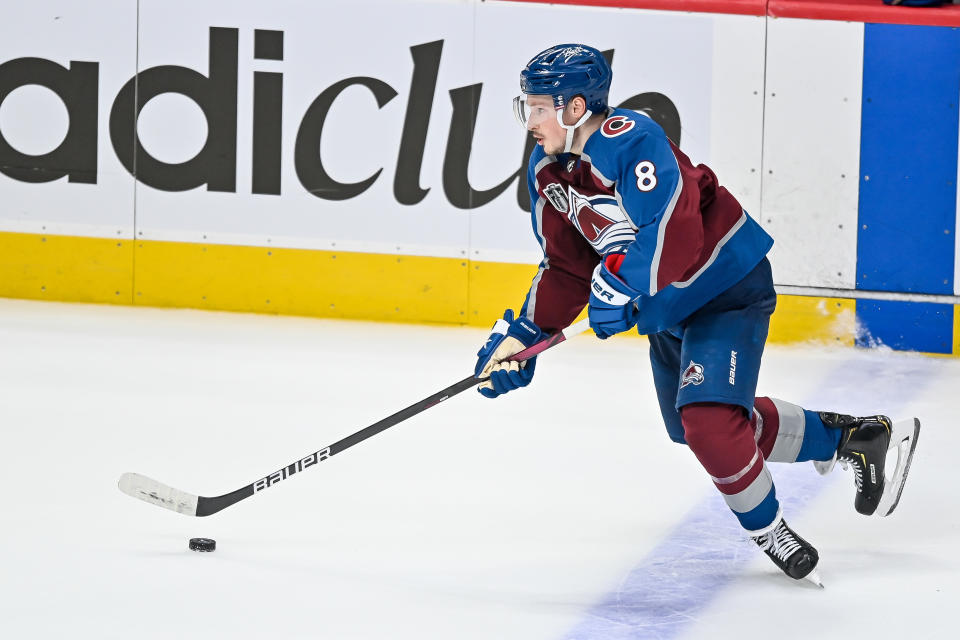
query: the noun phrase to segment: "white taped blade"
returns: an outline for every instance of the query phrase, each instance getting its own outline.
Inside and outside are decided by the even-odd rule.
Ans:
[[[198,496],[181,491],[139,474],[133,473],[124,473],[120,478],[118,485],[121,491],[133,497],[185,515],[195,516],[197,511]]]
[[[562,331],[565,339],[568,339],[589,329],[589,318],[584,318],[579,321],[569,326]]]

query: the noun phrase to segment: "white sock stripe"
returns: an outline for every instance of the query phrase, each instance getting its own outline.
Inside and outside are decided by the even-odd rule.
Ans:
[[[773,485],[773,478],[765,464],[759,476],[742,491],[731,495],[722,494],[729,508],[738,513],[746,513],[757,507],[768,495]]]
[[[712,476],[711,477],[714,483],[724,485],[733,483],[739,480],[747,474],[756,464],[760,458],[760,453],[759,449],[756,449],[755,454],[747,465],[738,472],[730,476],[724,478],[720,478]]]
[[[802,407],[774,398],[770,398],[779,416],[779,428],[773,448],[767,459],[772,462],[796,462],[800,450],[803,442],[805,430],[805,417]]]

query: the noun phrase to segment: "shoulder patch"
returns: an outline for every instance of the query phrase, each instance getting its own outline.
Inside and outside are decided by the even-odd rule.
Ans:
[[[560,184],[555,182],[547,185],[544,189],[544,194],[554,208],[563,213],[567,213],[569,209],[569,202],[564,187]]]
[[[604,137],[611,138],[618,136],[634,128],[636,123],[628,117],[620,115],[615,115],[605,120],[601,127],[601,132]]]

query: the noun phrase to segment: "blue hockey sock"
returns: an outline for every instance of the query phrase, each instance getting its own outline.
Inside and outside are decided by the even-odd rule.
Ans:
[[[830,460],[839,446],[843,430],[826,426],[820,418],[817,412],[804,409],[805,422],[803,440],[796,459],[798,462],[812,460]]]

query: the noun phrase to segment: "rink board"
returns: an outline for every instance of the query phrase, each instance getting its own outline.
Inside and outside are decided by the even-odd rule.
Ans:
[[[237,311],[408,322],[460,323],[486,327],[513,301],[519,306],[536,271],[535,266],[441,258],[149,241],[125,242],[92,238],[0,233],[0,296],[47,300],[64,300]],[[802,342],[853,345],[857,337],[857,301],[852,299],[781,295],[771,325],[770,342]],[[928,351],[960,354],[960,314],[949,305],[936,305],[950,310],[950,325],[940,338],[954,343]],[[889,328],[883,344],[903,346]],[[377,283],[375,291],[355,285],[357,280]],[[21,265],[29,259],[34,265],[26,272]]]
[[[140,8],[115,0],[102,0],[80,10],[71,3],[56,0],[21,8],[0,26],[0,296],[200,308],[367,319],[487,325],[506,308],[520,306],[539,256],[522,187],[526,141],[506,106],[515,93],[518,62],[558,39],[593,41],[613,59],[612,103],[650,109],[695,162],[706,162],[777,241],[770,255],[777,284],[836,290],[838,298],[782,297],[772,334],[773,340],[825,340],[957,354],[957,314],[952,303],[853,301],[843,291],[954,295],[960,293],[957,221],[960,78],[944,59],[960,58],[960,31],[953,26],[868,23],[819,3],[691,0],[680,4],[640,0],[568,3],[383,0],[308,7],[296,2],[145,3]],[[903,100],[913,100],[910,119],[893,139],[884,131]],[[365,16],[372,12],[403,29],[372,27]],[[890,16],[920,15],[894,8]],[[686,56],[662,56],[676,47]],[[922,55],[934,42],[936,56]]]

